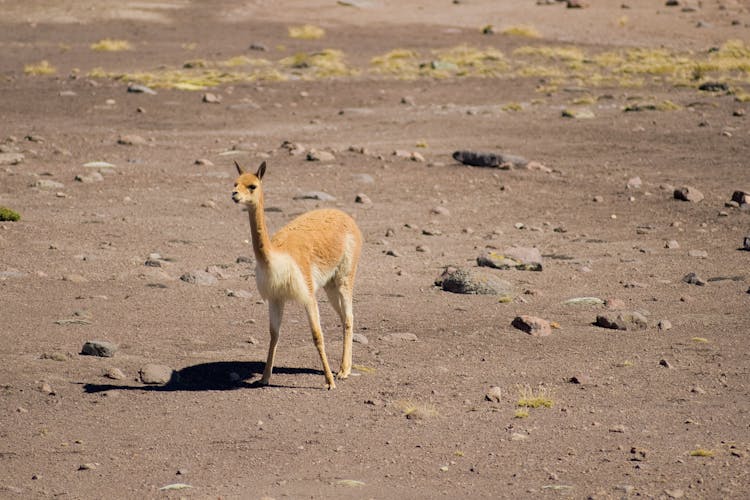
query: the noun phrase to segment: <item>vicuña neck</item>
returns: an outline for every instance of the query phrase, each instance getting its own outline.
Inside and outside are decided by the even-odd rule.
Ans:
[[[265,264],[269,263],[272,250],[272,246],[265,223],[263,204],[249,206],[248,210],[251,229],[251,237],[256,260]]]

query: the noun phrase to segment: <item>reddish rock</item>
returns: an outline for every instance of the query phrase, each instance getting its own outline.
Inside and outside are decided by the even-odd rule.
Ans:
[[[533,336],[548,336],[553,332],[549,322],[541,318],[525,315],[519,315],[512,322],[512,326]]]

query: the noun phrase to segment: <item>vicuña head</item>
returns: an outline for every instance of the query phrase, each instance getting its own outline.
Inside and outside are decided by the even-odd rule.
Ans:
[[[342,211],[334,209],[313,210],[297,217],[270,238],[265,224],[262,179],[266,170],[266,162],[262,163],[254,174],[246,172],[235,162],[239,175],[235,182],[231,199],[248,207],[252,242],[256,260],[256,282],[261,296],[268,301],[271,339],[265,369],[259,384],[267,385],[270,381],[285,303],[290,300],[300,303],[305,307],[314,342],[321,359],[328,389],[335,388],[335,382],[327,360],[316,295],[320,288],[324,289],[331,304],[341,318],[344,338],[342,359],[337,378],[344,379],[351,373],[353,324],[352,301],[354,282],[362,244],[362,236],[354,220]]]

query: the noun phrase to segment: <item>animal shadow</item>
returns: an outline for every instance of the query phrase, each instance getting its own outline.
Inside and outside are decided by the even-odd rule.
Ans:
[[[185,391],[207,391],[230,390],[264,387],[256,382],[246,381],[262,374],[265,364],[261,362],[224,361],[205,363],[189,366],[173,372],[169,381],[163,385],[140,385],[136,386],[128,385],[102,384],[87,383],[83,385],[85,393],[96,393],[113,390],[129,390],[162,392]],[[322,375],[322,371],[314,369],[302,368],[274,367],[274,374],[309,374]],[[271,384],[275,387],[292,387],[279,385]]]

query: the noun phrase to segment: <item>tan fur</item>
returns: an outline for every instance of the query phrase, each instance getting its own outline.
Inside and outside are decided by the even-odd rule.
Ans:
[[[323,209],[311,211],[296,218],[270,238],[265,224],[263,194],[261,184],[266,165],[264,161],[255,174],[245,172],[236,164],[240,176],[236,180],[232,197],[235,202],[247,205],[249,213],[253,246],[256,259],[256,282],[261,296],[268,301],[271,339],[266,365],[260,383],[269,384],[285,302],[292,300],[300,303],[305,307],[314,341],[322,362],[328,389],[336,387],[326,356],[323,335],[320,325],[316,292],[323,287],[331,304],[341,318],[344,334],[342,361],[336,378],[345,379],[351,373],[353,323],[352,304],[353,286],[362,244],[362,236],[354,220],[342,211],[334,209]]]

